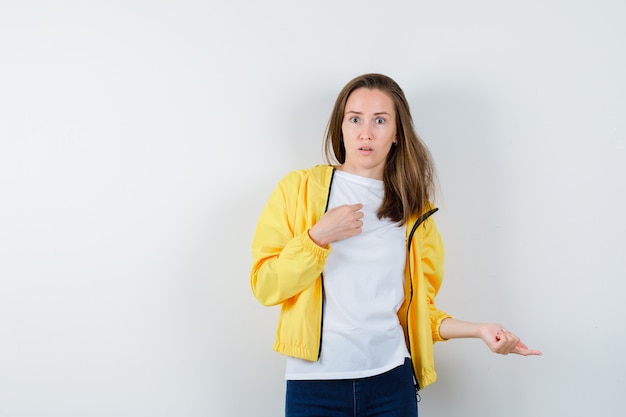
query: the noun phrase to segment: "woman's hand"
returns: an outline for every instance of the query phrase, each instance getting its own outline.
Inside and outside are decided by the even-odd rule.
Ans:
[[[441,323],[439,330],[441,337],[445,339],[462,338],[481,338],[485,343],[493,352],[505,355],[511,353],[527,356],[532,355],[542,355],[542,351],[529,349],[517,336],[505,329],[502,325],[495,323],[476,323],[463,321],[451,318],[446,318]]]
[[[352,204],[339,206],[328,210],[321,218],[308,232],[311,239],[319,246],[324,247],[333,242],[345,239],[360,234],[362,229],[363,224],[362,219],[364,215],[361,210],[364,206],[361,204]]]
[[[493,352],[505,355],[511,353],[517,354],[525,356],[532,355],[542,355],[542,351],[529,349],[520,339],[519,337],[507,330],[503,326],[493,323],[488,324],[481,324],[478,328],[480,338],[481,338]]]

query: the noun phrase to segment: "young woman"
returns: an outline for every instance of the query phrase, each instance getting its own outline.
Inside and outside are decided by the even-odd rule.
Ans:
[[[434,171],[430,153],[415,133],[407,99],[396,82],[383,74],[366,74],[351,80],[339,94],[331,115],[325,139],[326,156],[329,164],[289,173],[277,186],[260,216],[252,244],[253,262],[250,287],[262,305],[281,305],[275,350],[287,356],[286,416],[417,416],[416,390],[435,382],[433,342],[468,337],[481,338],[493,352],[504,354],[539,355],[539,351],[528,349],[519,338],[498,324],[483,324],[460,321],[437,309],[434,302],[442,280],[443,248],[440,236],[431,215],[437,210],[431,205],[434,189]]]

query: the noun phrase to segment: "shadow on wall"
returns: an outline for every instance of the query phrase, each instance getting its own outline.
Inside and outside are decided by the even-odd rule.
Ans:
[[[518,138],[510,136],[511,128],[516,123],[505,103],[488,96],[478,88],[468,89],[467,84],[448,83],[445,88],[435,89],[407,90],[417,131],[430,149],[436,164],[439,182],[438,205],[441,209],[436,219],[446,247],[446,275],[437,302],[438,307],[458,318],[473,321],[496,321],[510,323],[518,312],[512,311],[507,289],[508,269],[520,261],[515,258],[518,245],[516,234],[515,186],[518,181],[512,144]],[[479,340],[454,341],[436,346],[437,369],[439,380],[433,393],[435,402],[447,402],[445,393],[471,392],[465,387],[476,382],[475,378],[488,377],[484,370],[476,369],[477,362],[484,362],[491,353]],[[518,387],[510,386],[503,391],[514,392]]]
[[[510,246],[513,241],[515,212],[510,212],[515,202],[516,170],[510,144],[513,139],[498,127],[503,123],[515,123],[502,120],[507,117],[503,102],[497,102],[479,91],[449,87],[445,90],[435,91],[427,90],[411,95],[416,129],[431,151],[436,164],[439,183],[438,204],[441,210],[436,216],[446,247],[446,276],[442,295],[453,300],[462,294],[464,303],[450,306],[461,313],[468,301],[467,296],[476,295],[483,300],[494,294],[501,294],[500,281],[495,279],[505,266],[507,254],[516,248]],[[490,304],[489,308],[502,313],[507,304],[497,305]],[[476,285],[489,284],[483,288]]]
[[[198,358],[202,358],[202,370],[207,386],[205,398],[210,415],[274,415],[282,409],[283,403],[282,393],[284,382],[282,358],[272,350],[278,310],[261,306],[251,293],[249,282],[251,262],[250,244],[258,216],[269,194],[255,186],[255,178],[248,182],[228,184],[227,197],[217,205],[209,194],[198,204],[197,211],[189,220],[190,233],[189,270],[187,282],[191,322]],[[236,397],[246,399],[235,403],[231,400]],[[275,184],[268,184],[270,191]]]

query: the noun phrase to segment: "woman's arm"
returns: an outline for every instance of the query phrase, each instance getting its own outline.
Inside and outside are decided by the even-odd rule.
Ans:
[[[251,288],[256,298],[264,305],[274,305],[282,303],[310,286],[319,279],[330,251],[330,243],[348,238],[361,232],[362,204],[345,205],[329,209],[309,230],[303,230],[304,220],[295,218],[292,214],[297,201],[301,180],[298,173],[292,173],[281,181],[271,195],[259,218],[252,243],[253,262],[250,277]]]
[[[542,355],[542,351],[530,349],[514,334],[505,329],[502,325],[495,323],[475,323],[458,320],[451,318],[447,318],[442,321],[438,331],[443,339],[466,338],[481,338],[485,343],[494,353],[505,354],[513,353],[525,356],[532,355]]]
[[[312,285],[320,276],[330,249],[320,247],[312,241],[304,227],[302,219],[296,219],[294,206],[298,196],[298,191],[302,181],[298,172],[289,174],[279,183],[270,196],[259,218],[252,242],[252,255],[253,259],[250,277],[250,283],[254,295],[264,305],[274,305],[282,303]]]

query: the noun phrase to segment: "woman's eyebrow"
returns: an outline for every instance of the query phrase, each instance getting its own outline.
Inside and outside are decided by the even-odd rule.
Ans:
[[[360,115],[364,113],[356,111],[350,110],[348,110],[344,113],[350,113]],[[385,111],[381,112],[377,112],[373,114],[376,115],[386,115],[390,116],[391,115],[387,112],[383,112]]]

